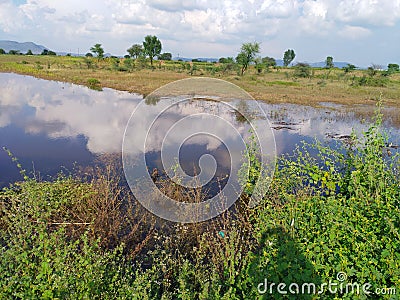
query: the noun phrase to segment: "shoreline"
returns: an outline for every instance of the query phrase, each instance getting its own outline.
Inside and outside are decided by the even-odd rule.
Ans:
[[[330,103],[346,105],[350,107],[361,104],[368,105],[375,105],[381,96],[386,107],[400,107],[400,74],[395,74],[390,80],[386,87],[362,86],[352,86],[351,81],[356,76],[364,76],[362,71],[358,70],[348,78],[340,79],[344,74],[342,70],[334,69],[326,79],[320,79],[324,76],[326,70],[316,69],[313,78],[298,78],[292,77],[293,68],[272,70],[266,73],[256,74],[255,70],[251,69],[243,76],[238,76],[233,73],[227,74],[209,74],[201,69],[192,75],[185,71],[172,71],[161,65],[156,69],[136,69],[124,72],[110,69],[110,62],[106,59],[97,63],[97,59],[91,59],[97,64],[95,69],[90,69],[83,65],[84,58],[76,57],[16,56],[10,55],[0,55],[0,73],[12,73],[44,79],[71,83],[90,87],[90,81],[95,79],[98,88],[109,88],[143,95],[144,97],[158,88],[168,83],[185,78],[198,77],[207,77],[225,80],[242,88],[254,98],[271,104],[288,103],[318,107],[323,103]]]

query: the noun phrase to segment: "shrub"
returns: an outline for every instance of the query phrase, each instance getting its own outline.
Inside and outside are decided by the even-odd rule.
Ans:
[[[102,90],[101,86],[100,85],[100,81],[98,79],[94,78],[90,78],[87,80],[87,84],[89,88],[96,90]]]
[[[309,64],[305,63],[298,63],[293,67],[295,68],[294,75],[296,77],[300,77],[305,78],[310,77],[311,73],[311,68]]]

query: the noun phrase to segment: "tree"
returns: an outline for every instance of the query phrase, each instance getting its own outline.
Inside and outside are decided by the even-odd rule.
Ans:
[[[90,48],[90,51],[96,54],[99,60],[100,59],[104,57],[104,50],[101,45],[102,44],[95,44],[94,46]]]
[[[389,63],[387,68],[389,73],[391,73],[400,72],[400,68],[398,64],[393,63]]]
[[[255,69],[256,69],[258,74],[261,74],[262,72],[265,67],[265,65],[260,57],[256,57],[254,61],[255,65]]]
[[[5,50],[1,48],[0,49],[0,54],[6,54]]]
[[[234,61],[233,57],[223,57],[219,58],[218,62],[224,64],[230,63],[228,64],[234,63]]]
[[[89,52],[85,54],[85,57],[93,57],[93,54]]]
[[[129,48],[127,50],[131,58],[137,59],[139,56],[143,54],[143,49],[142,45],[138,44],[134,44]]]
[[[32,51],[29,49],[26,54],[27,55],[33,55]]]
[[[16,55],[20,54],[19,50],[9,50],[8,54],[9,53],[11,55]]]
[[[167,52],[165,53],[163,53],[158,56],[158,59],[161,60],[165,60],[169,61],[172,60],[172,54]]]
[[[147,35],[144,40],[143,43],[144,54],[150,58],[151,66],[153,66],[153,58],[161,53],[162,47],[160,40],[155,36]]]
[[[381,65],[373,64],[371,66],[367,68],[367,72],[368,74],[371,78],[375,76],[378,72],[380,69],[381,71],[383,67]]]
[[[357,68],[356,67],[356,66],[352,64],[348,64],[344,67],[343,68],[343,69],[345,73],[349,73]]]
[[[236,58],[236,62],[240,65],[241,65],[241,75],[245,74],[244,73],[247,69],[249,64],[254,61],[255,57],[260,51],[260,47],[259,43],[255,42],[253,43],[246,43],[242,44],[241,49],[239,53]]]
[[[295,67],[294,77],[301,77],[305,78],[310,77],[311,73],[311,68],[309,64],[305,63],[297,63]]]
[[[334,57],[328,56],[325,61],[325,67],[329,69],[333,68],[334,67],[333,58]]]
[[[56,56],[56,52],[46,49],[44,49],[41,54],[42,55],[49,55]]]
[[[296,55],[295,54],[294,50],[290,49],[289,49],[284,52],[283,62],[284,60],[284,66],[287,67],[294,59]]]
[[[276,65],[276,60],[274,58],[270,57],[267,56],[267,57],[262,58],[262,61],[267,68],[271,67],[275,67]]]

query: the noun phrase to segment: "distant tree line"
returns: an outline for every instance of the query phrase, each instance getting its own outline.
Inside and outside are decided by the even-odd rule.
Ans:
[[[269,72],[271,68],[277,68],[277,63],[274,58],[267,56],[263,57],[259,56],[260,50],[260,43],[254,42],[252,43],[243,43],[236,57],[223,57],[219,58],[218,63],[222,65],[221,69],[223,73],[230,70],[236,69],[239,75],[244,75],[248,69],[250,65],[253,65],[258,74],[264,71]],[[120,66],[119,58],[115,56],[111,56],[113,66],[117,69],[122,70],[131,69],[135,60],[140,66],[145,66],[147,58],[150,62],[152,69],[155,57],[160,61],[172,61],[172,54],[169,52],[162,52],[162,44],[158,37],[154,35],[147,35],[141,44],[137,43],[128,48],[125,57],[124,66]],[[292,49],[287,49],[283,54],[283,64],[284,68],[291,67],[295,69],[294,74],[298,77],[309,77],[311,74],[311,65],[301,62],[292,65],[297,53]],[[89,59],[95,55],[99,61],[105,57],[105,52],[102,44],[96,43],[85,56],[86,62],[89,68],[94,64]],[[385,76],[400,72],[399,64],[391,63],[387,65],[387,70],[381,74]],[[328,78],[331,69],[335,67],[333,56],[327,56],[325,60],[325,67],[327,70],[326,77]],[[368,76],[373,77],[379,72],[383,71],[383,67],[376,65],[372,65],[367,70]],[[193,63],[199,63],[199,59],[192,59],[192,63],[187,68],[192,75],[198,69]],[[17,50],[11,50],[7,53],[5,50],[0,48],[0,55],[8,54],[10,55],[25,55]],[[356,65],[348,64],[342,68],[345,73],[349,73],[357,69]],[[44,49],[40,55],[46,55],[53,56],[58,55],[52,50]],[[27,55],[34,55],[30,49],[24,54]],[[71,57],[71,54],[66,55]]]
[[[44,49],[41,54],[42,55],[53,55],[53,56],[57,55],[56,52],[46,49]],[[25,55],[19,51],[21,50],[9,50],[8,54],[11,55]],[[5,49],[0,48],[0,55],[3,55],[8,53],[4,50]],[[32,51],[30,49],[24,54],[27,55],[34,55]]]

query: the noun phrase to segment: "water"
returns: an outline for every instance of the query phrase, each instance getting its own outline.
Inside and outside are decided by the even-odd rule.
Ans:
[[[88,88],[67,83],[43,80],[27,76],[2,73],[0,77],[0,146],[9,149],[30,175],[34,173],[44,179],[55,175],[62,170],[73,170],[75,166],[85,166],[92,165],[97,157],[111,153],[121,153],[124,130],[132,112],[142,99],[141,95],[107,89],[95,91]],[[288,104],[273,105],[269,104],[262,104],[262,108],[266,111],[274,132],[278,154],[291,152],[300,141],[312,142],[316,138],[329,143],[336,139],[344,138],[351,133],[353,128],[359,132],[367,128],[369,124],[362,120],[370,117],[373,108],[365,106],[350,107],[322,102],[318,108]],[[198,160],[205,153],[213,155],[217,161],[217,175],[222,176],[231,167],[226,162],[229,154],[219,141],[201,138],[192,138],[185,142],[179,155],[183,170],[190,175],[194,175],[199,168]],[[183,115],[218,109],[243,133],[247,133],[248,127],[234,112],[215,102],[198,100],[185,103],[180,107],[176,107],[162,118],[161,129]],[[18,168],[5,151],[0,151],[0,188],[21,179]],[[390,133],[392,144],[399,144],[400,129],[399,108],[385,109],[385,126]],[[162,168],[160,150],[150,144],[146,156],[148,169]],[[158,101],[149,101],[147,108],[153,110]],[[243,104],[252,107],[252,101]]]

